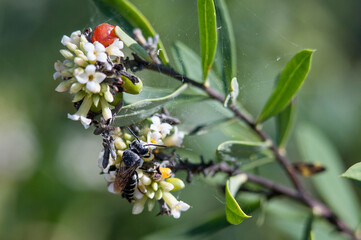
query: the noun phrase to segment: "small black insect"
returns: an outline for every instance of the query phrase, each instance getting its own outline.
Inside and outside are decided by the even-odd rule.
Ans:
[[[143,157],[147,158],[151,156],[151,152],[149,146],[161,146],[163,145],[148,144],[140,141],[134,133],[128,128],[133,135],[137,139],[129,144],[129,149],[124,150],[121,162],[121,166],[117,169],[116,176],[114,184],[114,191],[117,193],[122,193],[122,197],[126,198],[130,203],[133,199],[134,193],[136,187],[139,180],[138,175],[136,171],[139,168],[143,165]]]

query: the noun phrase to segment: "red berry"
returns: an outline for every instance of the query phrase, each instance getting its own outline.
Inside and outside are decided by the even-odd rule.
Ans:
[[[115,33],[115,27],[111,25],[107,24],[103,23],[105,24],[101,24],[95,28],[92,36],[91,40],[94,44],[95,41],[97,41],[104,45],[104,47],[106,47],[113,43],[115,39],[119,39]]]

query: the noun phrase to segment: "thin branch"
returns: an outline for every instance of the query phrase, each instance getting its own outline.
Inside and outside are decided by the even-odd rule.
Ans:
[[[241,112],[234,104],[227,106],[239,119],[243,121],[261,137],[264,141],[269,143],[269,147],[275,155],[275,157],[285,170],[289,176],[296,190],[282,186],[269,180],[247,173],[248,180],[270,189],[279,194],[285,195],[298,201],[311,208],[314,214],[326,219],[335,226],[337,230],[343,233],[353,239],[359,239],[347,225],[333,213],[331,209],[322,203],[313,198],[306,192],[291,163],[280,151],[277,146],[267,134],[260,129],[262,128],[246,115]],[[146,69],[158,72],[164,74],[180,81],[183,83],[187,83],[206,92],[210,98],[215,99],[223,105],[225,98],[220,93],[215,90],[185,76],[179,73],[172,68],[165,65],[145,62],[136,55],[134,55],[134,60],[127,59],[125,63],[132,71],[136,71]],[[212,175],[218,172],[224,172],[233,175],[242,171],[232,169],[226,164],[221,163],[217,164],[212,163],[208,165],[203,162],[199,165],[188,165],[187,168],[182,168],[182,166],[178,166],[179,170],[187,170],[189,181],[192,174],[197,173],[201,173],[205,174],[209,171],[208,175]]]
[[[345,223],[334,214],[327,206],[315,199],[308,197],[303,196],[300,192],[293,189],[267,179],[248,173],[244,172],[239,169],[235,169],[224,162],[216,163],[212,162],[206,163],[202,162],[198,164],[191,163],[186,160],[184,161],[180,161],[176,166],[170,166],[174,172],[181,171],[186,171],[192,174],[202,174],[206,176],[212,176],[218,173],[225,173],[231,176],[239,174],[246,174],[248,181],[255,183],[266,188],[270,190],[272,196],[286,196],[295,200],[308,207],[312,210],[313,214],[323,218],[336,227],[339,232],[343,233],[349,237],[356,240],[361,239],[354,234],[352,230],[347,227]]]

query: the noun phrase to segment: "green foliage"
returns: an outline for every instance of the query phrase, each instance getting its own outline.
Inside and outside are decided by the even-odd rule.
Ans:
[[[243,211],[238,204],[234,197],[243,183],[247,182],[247,176],[243,174],[242,174],[231,177],[228,181],[227,180],[225,193],[226,203],[226,218],[228,222],[234,225],[237,225],[241,223],[245,220],[252,217],[244,213]]]
[[[288,63],[282,72],[279,79],[278,83],[276,87],[262,111],[258,117],[257,122],[259,123],[264,121],[283,110],[290,102],[297,92],[305,80],[310,68],[311,58],[312,54],[315,50],[302,50],[293,57]]]
[[[208,74],[212,66],[216,51],[217,43],[217,35],[216,14],[214,5],[213,0],[198,0],[198,12],[200,40],[201,52],[202,65],[203,77],[203,82],[206,83]]]
[[[278,114],[276,116],[277,139],[277,143],[280,149],[281,148],[285,148],[288,138],[291,132],[292,126],[294,121],[295,103],[291,102],[287,107]]]
[[[145,37],[152,37],[156,36],[156,32],[150,23],[142,13],[133,4],[126,0],[94,0],[94,1],[102,12],[107,16],[111,18],[119,19],[119,15],[122,19],[117,22],[122,25],[124,24],[124,20],[128,22],[134,28],[140,28]],[[158,48],[162,50],[159,53],[159,57],[164,64],[168,65],[169,62],[166,50],[160,38],[158,41]]]
[[[177,42],[173,45],[172,52],[177,70],[184,75],[196,81],[201,81],[202,77],[202,69],[201,60],[199,56],[191,49],[187,46],[180,42]],[[217,76],[211,68],[208,77],[211,84],[216,84],[218,89],[222,89],[221,80]]]
[[[361,164],[360,162],[353,165],[345,172],[341,175],[343,177],[352,179],[357,181],[361,181]]]
[[[114,124],[121,126],[125,126],[142,121],[161,109],[164,105],[178,96],[185,90],[186,90],[188,86],[187,84],[183,84],[176,90],[172,93],[166,96],[158,98],[152,99],[147,99],[135,102],[135,103],[122,107],[115,119]]]
[[[233,162],[251,158],[253,156],[261,152],[267,148],[267,144],[264,142],[260,142],[240,141],[228,141],[221,143],[217,148],[217,154],[220,159],[224,161],[228,161]]]
[[[342,165],[342,162],[335,148],[323,134],[317,128],[307,124],[303,124],[297,128],[297,134],[298,146],[305,162],[317,162],[326,167],[326,171],[325,172],[314,177],[313,181],[318,191],[326,203],[328,203],[335,212],[350,225],[355,227],[359,221],[359,214],[360,210],[356,196],[352,190],[350,184],[342,178],[339,178],[340,174],[345,171]]]
[[[118,26],[116,26],[115,31],[116,35],[124,42],[124,44],[137,54],[140,57],[144,60],[149,62],[153,62],[153,61],[146,50],[141,46],[132,38],[128,35]]]
[[[225,0],[215,0],[216,14],[217,20],[217,24],[219,28],[217,32],[218,34],[218,38],[217,53],[215,63],[220,72],[224,85],[225,91],[231,91],[231,82],[234,77],[236,77],[237,71],[237,64],[236,43],[234,34],[232,24],[227,7]]]

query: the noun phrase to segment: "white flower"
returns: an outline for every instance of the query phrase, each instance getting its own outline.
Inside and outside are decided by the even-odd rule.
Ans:
[[[76,113],[72,115],[70,114],[68,114],[68,118],[72,120],[76,121],[80,120],[83,125],[86,129],[90,126],[91,120],[91,119],[86,118],[92,104],[92,98],[89,94],[83,101],[80,107]]]
[[[148,144],[152,144],[163,145],[163,143],[161,139],[162,135],[158,132],[148,132],[147,137],[147,142]],[[155,146],[150,146],[151,149],[155,149]]]
[[[186,211],[191,207],[186,203],[185,203],[182,201],[178,201],[171,193],[167,192],[163,192],[163,199],[169,207],[171,209],[171,213],[173,217],[177,219],[178,218],[180,217],[182,211]]]
[[[162,135],[162,137],[164,137],[168,134],[169,134],[172,128],[172,126],[170,124],[166,123],[161,123],[161,121],[159,117],[155,116],[154,115],[151,119],[153,123],[152,125],[151,123],[150,129],[156,131],[160,132]]]
[[[101,89],[100,83],[106,78],[106,75],[105,74],[100,72],[96,72],[96,68],[95,65],[89,65],[85,68],[85,72],[84,72],[75,76],[79,83],[84,84],[86,84],[86,87],[90,92],[95,93],[99,93]]]
[[[123,51],[119,50],[123,48],[123,42],[118,39],[116,39],[112,44],[108,46],[105,50],[108,54],[109,56],[124,57]]]
[[[69,42],[76,45],[79,45],[80,42],[81,32],[80,30],[76,31],[75,31],[71,34],[70,39],[68,36],[64,35],[62,38],[61,43],[65,46],[67,45],[65,44]]]
[[[176,127],[174,127],[174,134],[168,137],[164,140],[164,145],[167,146],[174,146],[181,147],[181,145],[183,141],[184,135],[185,135],[184,132],[178,132],[178,128]]]
[[[87,52],[87,55],[86,55],[89,61],[94,62],[98,61],[101,62],[107,62],[107,56],[105,52],[105,47],[100,43],[96,41],[92,44],[93,43],[88,42],[83,45],[84,50]]]

